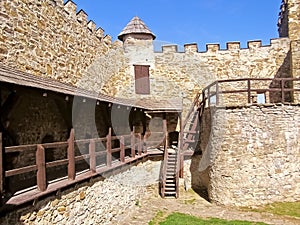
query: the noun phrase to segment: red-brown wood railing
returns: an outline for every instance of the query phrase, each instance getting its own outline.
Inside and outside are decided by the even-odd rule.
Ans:
[[[235,95],[243,93],[246,95],[246,100],[244,104],[248,104],[255,103],[252,101],[253,93],[257,93],[272,94],[276,93],[278,96],[274,97],[273,103],[285,103],[293,101],[290,99],[286,100],[289,94],[293,99],[293,94],[300,91],[300,78],[240,78],[242,79],[237,79],[219,80],[214,82],[203,89],[201,97],[202,102],[208,107],[212,105],[219,106],[226,106],[226,103],[221,104],[221,96],[225,96],[227,94],[235,94]],[[242,105],[243,103],[237,100],[235,105]],[[222,85],[227,85],[231,85],[231,88],[227,87],[222,87]],[[212,103],[212,97],[216,98]],[[263,82],[267,82],[264,85]],[[298,88],[292,88],[296,86]],[[244,86],[244,88],[241,87]]]
[[[24,174],[29,172],[36,171],[36,181],[37,189],[41,192],[46,192],[48,183],[47,178],[47,169],[52,167],[63,166],[67,167],[68,180],[75,180],[77,176],[76,169],[76,162],[84,160],[89,160],[89,172],[94,175],[99,167],[105,167],[108,171],[114,163],[112,155],[119,152],[119,159],[115,159],[122,164],[126,163],[126,150],[130,151],[130,159],[136,159],[136,149],[137,151],[137,156],[143,157],[147,155],[147,150],[144,146],[144,141],[143,136],[139,133],[131,132],[131,134],[119,136],[113,136],[110,128],[108,134],[105,138],[99,138],[79,140],[75,140],[74,134],[74,130],[72,129],[68,140],[64,142],[47,143],[5,147],[4,151],[2,151],[2,135],[0,132],[0,163],[1,161],[0,170],[0,188],[1,198],[5,188],[3,182],[5,178]],[[3,167],[2,160],[5,159],[5,154],[16,152],[25,152],[28,151],[36,151],[35,159],[36,163],[34,165],[30,165],[5,171]],[[67,158],[48,162],[46,162],[45,156],[46,150],[52,148],[50,149],[61,148],[67,148]],[[75,154],[75,147],[88,143],[88,153],[77,156]],[[106,165],[97,165],[97,157],[101,157],[99,156],[106,157]],[[96,145],[100,143],[106,143],[105,150],[103,151],[97,151]],[[119,146],[113,148],[112,142],[118,139]],[[164,136],[163,132],[160,133]],[[100,171],[106,171],[104,169]]]

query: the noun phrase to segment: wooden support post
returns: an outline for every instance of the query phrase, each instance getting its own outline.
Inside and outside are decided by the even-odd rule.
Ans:
[[[147,154],[147,145],[145,143],[145,135],[143,135],[142,138],[142,147],[143,153]]]
[[[75,157],[74,140],[74,129],[71,129],[70,134],[70,136],[68,140],[68,147],[67,151],[68,159],[68,179],[73,180],[74,180],[76,175],[75,170]]]
[[[139,156],[142,155],[142,136],[143,135],[139,134],[139,138],[138,149],[138,154]]]
[[[208,89],[208,107],[210,107],[211,98],[210,100],[211,97],[210,94],[210,86]]]
[[[183,134],[184,136],[183,130],[182,113],[180,113],[179,116],[180,131],[178,149],[178,156],[176,157],[181,157],[180,160],[179,177],[182,178],[183,178],[184,168],[184,160],[183,156],[184,158],[183,147]]]
[[[281,102],[284,103],[285,102],[285,98],[284,100],[285,97],[284,88],[285,81],[282,79],[281,80]]]
[[[120,141],[120,160],[121,162],[125,162],[125,140],[123,136],[121,136]]]
[[[37,184],[38,190],[43,191],[45,191],[47,188],[46,171],[45,154],[45,150],[41,144],[37,145],[36,156],[37,174]]]
[[[163,128],[165,139],[165,149],[169,148],[168,147],[168,134],[167,125],[167,121],[165,117],[164,116],[163,123]]]
[[[90,141],[89,148],[90,164],[90,170],[93,172],[91,173],[96,173],[96,162],[95,147],[95,142],[92,138]]]
[[[247,86],[248,100],[249,105],[251,102],[251,83],[249,78],[247,81]]]
[[[220,105],[219,104],[219,84],[220,83],[216,82],[216,106]]]
[[[0,133],[0,164],[1,162],[0,169],[0,201],[1,203],[2,195],[2,194],[4,190],[4,185],[5,173],[4,162],[4,158],[5,150],[3,145],[2,144],[2,133]]]
[[[105,155],[107,155],[106,159],[107,157],[106,162],[107,166],[110,167],[112,166],[112,146],[110,145],[112,145],[111,141],[112,143],[111,136],[111,128],[109,128],[109,130],[108,134],[106,138],[107,139],[106,146],[107,154]]]
[[[131,157],[134,158],[135,158],[135,128],[133,125],[133,131],[131,133]]]

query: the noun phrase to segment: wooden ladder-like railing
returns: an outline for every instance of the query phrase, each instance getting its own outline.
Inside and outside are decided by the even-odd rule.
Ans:
[[[199,99],[201,95],[199,92],[195,97],[190,109],[189,110],[183,123],[183,148],[182,150],[183,152],[189,149],[192,145],[194,146],[197,144],[199,131],[199,108],[200,104]]]

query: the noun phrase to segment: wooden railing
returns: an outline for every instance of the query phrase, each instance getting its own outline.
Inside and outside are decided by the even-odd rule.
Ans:
[[[236,105],[249,104],[258,103],[254,99],[257,94],[264,94],[265,98],[269,93],[269,100],[265,99],[265,103],[284,103],[293,101],[293,96],[295,92],[300,92],[300,78],[242,78],[240,79],[236,79],[222,80],[216,81],[211,84],[203,89],[201,97],[202,101],[200,102],[205,103],[206,108],[212,105],[219,106],[226,106],[226,95],[230,94],[234,94],[236,96],[240,94],[244,95],[246,99],[240,98],[232,99],[232,102],[236,102]],[[298,88],[293,88],[295,86]]]
[[[105,171],[110,169],[117,160],[119,163],[123,164],[138,157],[142,157],[147,155],[147,149],[144,145],[144,141],[143,136],[139,133],[132,132],[128,135],[116,136],[112,136],[112,132],[110,128],[106,137],[80,140],[75,140],[74,134],[74,130],[72,129],[68,140],[64,142],[37,144],[5,147],[3,152],[2,149],[2,136],[0,132],[0,160],[1,164],[0,169],[0,188],[1,198],[5,189],[4,180],[9,177],[25,174],[29,172],[36,172],[36,185],[39,192],[46,192],[48,188],[47,169],[59,166],[65,166],[67,169],[67,176],[66,180],[68,181],[76,180],[78,176],[78,170],[76,174],[76,164],[78,161],[87,160],[89,165],[89,176],[95,175],[101,166],[101,171]],[[7,170],[3,167],[2,160],[5,160],[5,154],[25,152],[27,151],[35,151],[35,164]],[[46,162],[46,151],[49,149],[55,149],[58,148],[66,148],[68,158]],[[88,145],[88,153],[76,156],[75,151],[76,147],[81,145]],[[97,158],[100,157],[106,158],[105,165],[97,165]],[[105,143],[105,150],[100,150],[95,147],[100,143]],[[119,157],[114,160],[113,157],[113,153],[115,156],[119,152]],[[119,144],[112,145],[114,141]]]

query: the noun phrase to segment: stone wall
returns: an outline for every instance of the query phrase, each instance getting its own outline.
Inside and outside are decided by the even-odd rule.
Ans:
[[[250,41],[246,49],[240,48],[240,43],[236,42],[232,43],[227,43],[227,49],[220,49],[219,44],[211,44],[207,45],[207,51],[203,52],[198,52],[197,44],[191,44],[185,45],[185,52],[178,52],[176,45],[167,46],[163,46],[162,52],[153,52],[153,45],[150,40],[145,41],[132,39],[128,40],[124,43],[124,54],[116,56],[119,62],[125,62],[123,65],[119,64],[120,68],[114,70],[120,71],[116,73],[107,73],[105,80],[107,82],[102,85],[102,92],[116,96],[136,99],[143,98],[150,98],[157,99],[183,98],[184,112],[188,110],[195,95],[209,84],[218,79],[253,78],[263,78],[286,77],[290,77],[290,60],[289,55],[290,43],[288,38],[280,38],[278,39],[272,39],[269,46],[262,46],[261,41]],[[134,68],[134,64],[150,65],[150,95],[141,95],[135,94]],[[261,88],[265,88],[271,85],[271,80],[269,83],[265,83]],[[234,89],[241,86],[238,83],[237,86],[232,86],[229,88]],[[117,48],[122,48],[122,45]]]
[[[268,106],[255,106],[239,108],[212,108],[204,112],[203,122],[201,132],[201,148],[203,155],[198,164],[197,174],[203,176],[198,178],[199,186],[207,186],[210,200],[219,204],[243,206],[266,204],[271,202],[290,201],[300,201],[300,175],[299,164],[300,156],[298,139],[300,134],[300,120],[299,105],[270,105]],[[209,178],[209,183],[199,183],[207,180],[207,174]]]
[[[291,41],[291,71],[291,76],[295,78],[300,76],[300,0],[288,0],[288,7],[289,21],[288,25],[289,37]],[[300,101],[300,95],[297,91],[294,95],[295,101],[298,102]],[[295,86],[295,88],[299,88],[300,86],[298,82]]]
[[[96,24],[92,21],[87,21],[87,14],[82,10],[76,12],[76,6],[72,1],[68,1],[65,5],[63,0],[22,0],[18,1],[2,0],[0,3],[0,18],[1,22],[0,45],[0,62],[10,66],[35,75],[52,78],[75,85],[84,74],[87,67],[98,57],[103,54],[110,48],[111,40],[109,36],[103,36],[103,28],[96,29]]]

